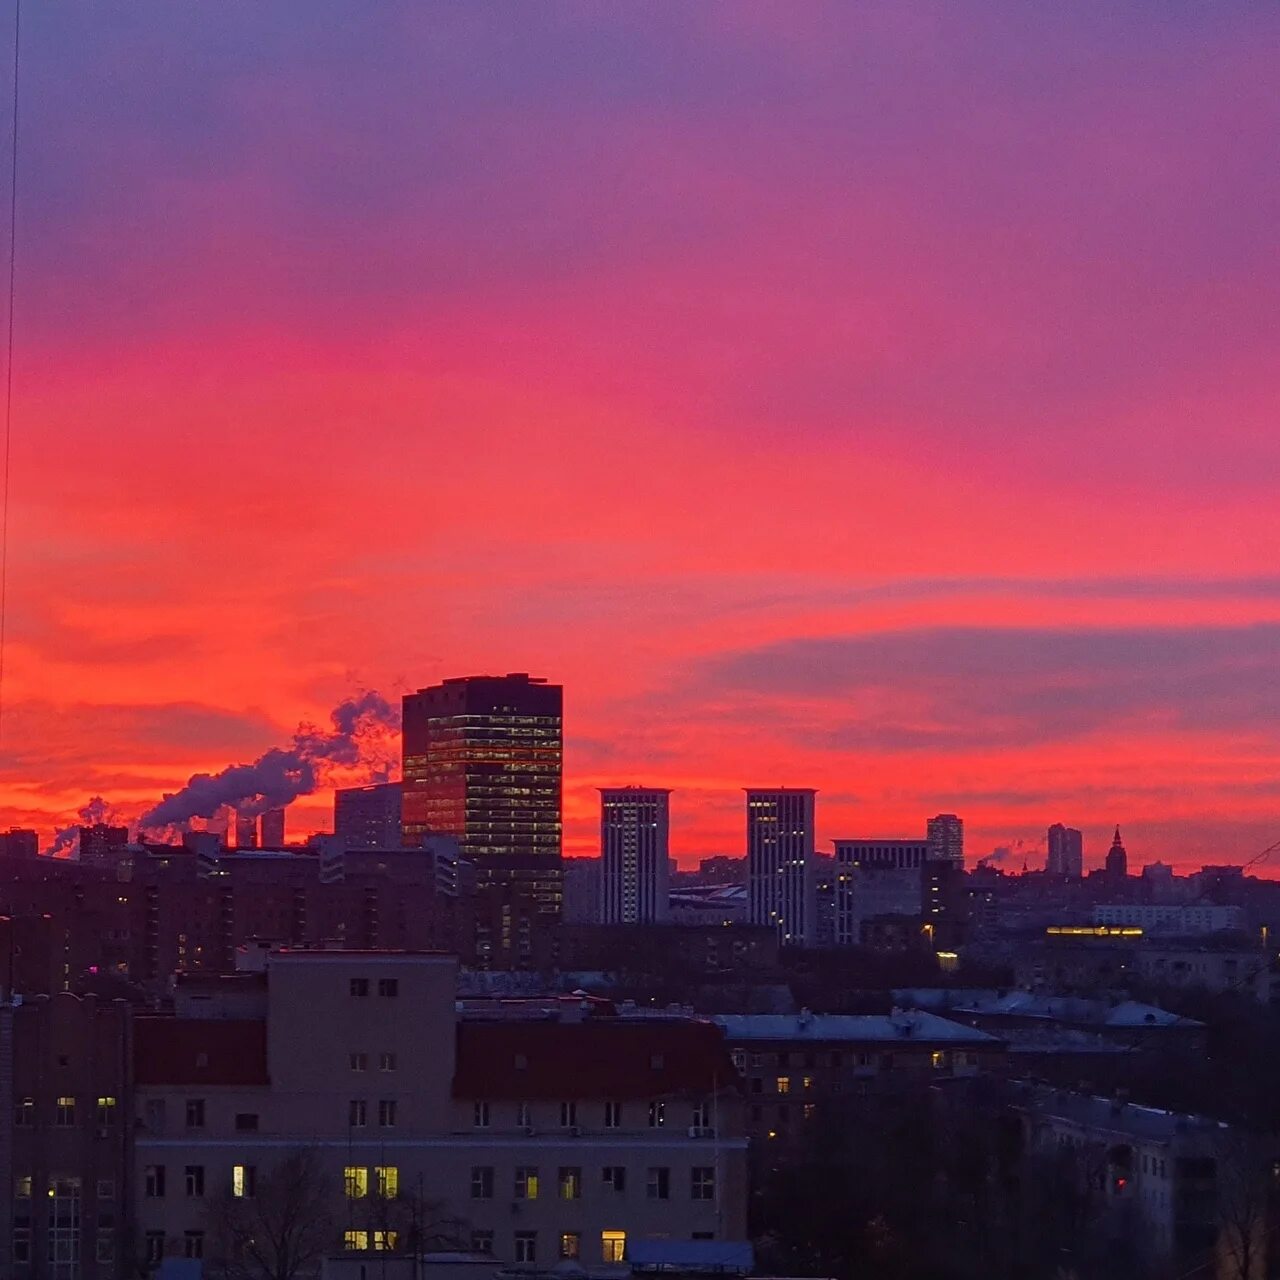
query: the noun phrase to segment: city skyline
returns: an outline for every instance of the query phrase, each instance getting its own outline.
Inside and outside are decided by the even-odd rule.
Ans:
[[[254,759],[361,687],[390,697],[466,671],[537,670],[565,686],[565,852],[590,854],[598,839],[597,789],[637,781],[676,792],[675,856],[741,851],[741,785],[817,787],[819,848],[838,837],[911,834],[927,813],[963,814],[971,860],[999,848],[1039,864],[1051,821],[1082,829],[1088,865],[1098,865],[1118,821],[1134,862],[1244,862],[1275,840],[1280,596],[1272,335],[1280,312],[1280,268],[1270,250],[1280,185],[1273,61],[1280,11],[1180,5],[1046,13],[1022,5],[743,7],[630,13],[573,5],[516,9],[502,31],[444,7],[334,3],[288,12],[144,1],[24,12],[7,644],[0,768],[0,826],[64,827],[97,794],[132,817],[195,774]],[[328,787],[290,807],[290,838],[326,825]]]

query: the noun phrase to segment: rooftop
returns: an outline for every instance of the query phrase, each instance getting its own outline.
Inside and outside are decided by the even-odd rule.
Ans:
[[[842,1042],[855,1043],[912,1040],[921,1042],[982,1043],[995,1047],[999,1042],[998,1038],[980,1030],[920,1010],[900,1011],[885,1015],[850,1015],[814,1014],[804,1010],[797,1014],[737,1014],[715,1015],[713,1020],[724,1029],[729,1040],[788,1040],[812,1042]]]

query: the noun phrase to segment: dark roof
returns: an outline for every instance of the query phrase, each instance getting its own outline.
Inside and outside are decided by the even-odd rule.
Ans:
[[[684,1093],[708,1093],[717,1087],[737,1087],[737,1076],[719,1028],[706,1021],[601,1019],[574,1023],[554,1021],[524,1022],[460,1022],[457,1031],[457,1063],[454,1081],[455,1097],[488,1099],[651,1098]]]
[[[268,1084],[265,1021],[240,1019],[203,1019],[156,1016],[135,1019],[134,1050],[135,1081],[139,1085],[255,1086]]]

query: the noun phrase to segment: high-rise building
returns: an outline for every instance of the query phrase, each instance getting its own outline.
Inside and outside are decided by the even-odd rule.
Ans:
[[[923,917],[925,904],[924,867],[929,855],[929,844],[925,839],[839,839],[835,841],[835,904],[834,941],[837,946],[857,946],[863,942],[863,925],[879,917],[894,916]]]
[[[763,789],[746,791],[746,832],[751,924],[768,924],[777,929],[780,945],[810,946],[815,929],[814,834],[815,790],[798,788]]]
[[[563,689],[522,672],[505,675],[453,678],[404,697],[402,817],[405,843],[415,844],[428,833],[454,836],[462,857],[476,868],[476,956],[480,966],[528,968],[537,963],[539,938],[561,917]]]
[[[603,917],[602,881],[602,860],[597,857],[570,857],[563,860],[563,883],[562,922],[567,925],[600,925]]]
[[[258,848],[258,827],[257,816],[251,813],[245,814],[237,813],[234,820],[235,842],[235,848],[242,850],[251,850]]]
[[[1054,823],[1048,830],[1046,871],[1050,874],[1080,879],[1083,873],[1083,837],[1079,830],[1069,828],[1060,823]]]
[[[949,861],[963,867],[963,820],[954,814],[941,814],[927,820],[927,840],[929,848],[929,856],[930,860]]]
[[[260,846],[264,849],[282,849],[285,843],[286,812],[284,807],[269,809],[260,816]]]
[[[0,858],[14,858],[25,859],[34,858],[39,855],[38,833],[34,830],[15,828],[0,835]]]
[[[601,789],[601,849],[604,924],[641,924],[664,923],[669,919],[669,789],[633,786]]]
[[[334,798],[334,832],[345,849],[388,849],[402,846],[401,802],[402,788],[400,781],[336,790]]]
[[[79,831],[79,859],[81,863],[100,865],[113,865],[127,856],[128,828],[124,826],[113,826],[102,822],[80,826]]]
[[[1119,879],[1127,876],[1127,853],[1122,841],[1119,827],[1117,824],[1112,844],[1106,856],[1105,871],[1108,876]]]

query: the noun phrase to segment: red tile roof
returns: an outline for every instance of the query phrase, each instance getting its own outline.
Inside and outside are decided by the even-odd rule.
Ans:
[[[719,1028],[708,1022],[604,1019],[574,1023],[535,1021],[461,1022],[458,1026],[454,1096],[464,1098],[539,1100],[554,1099],[649,1099],[683,1093],[709,1093],[716,1088],[736,1088],[738,1078]]]
[[[268,1084],[265,1022],[259,1020],[193,1019],[160,1016],[136,1018],[134,1025],[134,1065],[137,1085],[166,1085],[255,1086]]]

